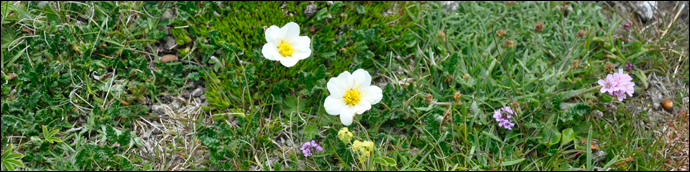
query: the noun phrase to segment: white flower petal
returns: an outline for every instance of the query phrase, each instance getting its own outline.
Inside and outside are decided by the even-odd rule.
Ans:
[[[286,29],[285,33],[283,37],[286,38],[292,38],[294,39],[298,37],[300,33],[300,30],[299,25],[293,22],[289,22],[282,28],[280,29]]]
[[[339,115],[344,107],[346,106],[345,102],[341,99],[338,98],[331,95],[326,98],[324,103],[324,107],[327,113],[331,115]]]
[[[355,111],[353,111],[357,114],[361,114],[370,109],[371,109],[371,104],[367,101],[360,101],[353,107],[355,107]]]
[[[262,49],[262,53],[266,59],[274,61],[277,59],[274,56],[278,50],[276,45],[272,43],[269,42],[264,45]]]
[[[339,79],[334,77],[329,80],[327,84],[327,88],[330,94],[330,96],[333,96],[337,98],[342,98],[342,96],[345,90],[347,89],[344,83],[339,81]]]
[[[365,93],[362,99],[369,102],[371,104],[375,104],[379,102],[382,98],[382,91],[378,86],[370,85],[365,91]]]
[[[295,64],[300,60],[293,57],[286,57],[288,58],[279,59],[280,63],[286,67],[291,67],[295,65]]]
[[[275,45],[277,45],[277,40],[278,40],[276,36],[277,36],[277,32],[280,28],[274,25],[265,30],[265,35],[266,41]]]
[[[293,38],[291,44],[298,48],[299,50],[310,49],[311,41],[309,37],[307,36],[301,36]]]
[[[300,60],[308,58],[311,54],[311,49],[305,49],[303,50],[293,51],[292,57],[296,58]]]
[[[368,87],[371,83],[372,78],[371,77],[367,71],[362,69],[359,69],[352,73],[352,75],[353,77],[356,85],[361,87],[360,88],[360,89]]]
[[[353,81],[353,77],[352,76],[348,71],[344,71],[343,73],[339,74],[337,78],[341,84],[342,84],[346,87],[344,88],[346,89],[340,90],[344,92],[347,89],[352,88]]]
[[[347,126],[351,125],[355,114],[354,113],[352,107],[345,107],[341,112],[340,117],[341,121],[343,124],[343,125]]]

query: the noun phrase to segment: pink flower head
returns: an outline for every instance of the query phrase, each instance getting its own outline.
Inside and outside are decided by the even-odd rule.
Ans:
[[[313,139],[311,142],[307,142],[303,143],[301,148],[302,152],[303,153],[305,157],[307,157],[313,154],[312,152],[312,148],[316,150],[314,151],[321,151],[324,149],[318,145]]]
[[[617,73],[612,74],[608,74],[605,80],[599,79],[598,84],[602,86],[601,93],[606,93],[612,96],[616,96],[619,101],[621,101],[626,98],[626,92],[631,98],[634,91],[635,82],[631,82],[632,78],[630,75],[623,72],[623,69],[619,69]]]
[[[503,107],[494,111],[494,115],[493,116],[496,120],[498,122],[498,126],[501,127],[503,127],[509,130],[513,129],[512,128],[515,124],[512,123],[508,120],[513,117],[510,115],[515,113],[509,108],[511,107],[505,106],[507,107]]]
[[[607,92],[611,92],[617,91],[618,88],[616,87],[617,85],[616,80],[615,80],[613,75],[609,74],[604,81],[600,79],[598,82],[602,87],[600,91],[601,91],[601,93]]]

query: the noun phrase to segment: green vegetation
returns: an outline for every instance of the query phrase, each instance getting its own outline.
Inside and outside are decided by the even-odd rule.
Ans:
[[[688,48],[660,42],[687,42],[687,30],[670,30],[668,36],[655,38],[636,34],[642,28],[622,29],[626,18],[610,13],[599,4],[586,2],[519,2],[513,5],[502,2],[462,2],[454,12],[447,12],[441,2],[315,2],[317,9],[313,16],[303,15],[310,2],[94,2],[2,1],[2,104],[2,170],[575,170],[666,170],[668,157],[659,155],[670,145],[656,132],[661,125],[648,112],[633,109],[649,105],[645,100],[652,76],[671,76],[681,54],[667,53]],[[372,75],[372,84],[383,89],[383,99],[361,115],[356,115],[352,125],[344,126],[339,117],[326,114],[324,101],[329,94],[326,83],[343,72],[364,69]],[[290,21],[300,25],[300,35],[311,38],[312,55],[289,68],[263,57],[261,50],[266,41],[264,30],[273,25],[282,27]],[[628,62],[637,67],[627,71],[635,83],[635,95],[622,101],[601,92],[597,81]],[[352,132],[352,141],[373,141],[373,151],[353,151],[353,144],[341,142],[337,133],[345,126]],[[493,111],[506,106],[514,110],[512,131],[499,126],[493,116]],[[314,140],[324,149],[306,158],[300,150],[302,143]],[[688,85],[688,61],[686,56],[676,77]],[[681,103],[687,92],[677,91],[675,107],[687,106]],[[203,88],[203,97],[189,94],[198,88]],[[160,60],[162,56],[174,57],[175,61]],[[541,22],[544,28],[534,29]]]

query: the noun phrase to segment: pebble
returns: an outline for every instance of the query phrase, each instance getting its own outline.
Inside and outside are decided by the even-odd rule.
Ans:
[[[314,15],[317,11],[317,7],[314,3],[313,1],[309,1],[309,5],[307,5],[304,11],[304,15],[308,17],[310,17]]]
[[[204,89],[200,87],[201,88],[198,88],[193,91],[192,91],[191,95],[194,97],[198,97],[204,94]]]
[[[173,14],[171,10],[168,10],[166,11],[162,14],[161,19],[171,19],[173,16]]]
[[[152,105],[151,108],[153,112],[156,112],[160,114],[164,114],[165,112],[165,107],[161,105]]]
[[[166,49],[169,50],[170,50],[177,46],[177,42],[175,40],[172,36],[168,36],[167,39],[165,46]]]
[[[655,1],[639,1],[634,3],[637,7],[637,9],[635,12],[642,22],[646,23],[650,22],[653,18],[654,14],[656,11],[655,9],[657,8],[657,2]]]
[[[172,108],[175,109],[179,109],[180,105],[180,102],[178,101],[173,101],[171,104]]]

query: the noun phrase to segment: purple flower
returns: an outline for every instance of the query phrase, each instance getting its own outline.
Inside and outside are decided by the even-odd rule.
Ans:
[[[627,21],[624,25],[623,23],[624,30],[628,30],[632,27],[632,23],[628,22]]]
[[[301,148],[302,152],[303,153],[305,157],[307,157],[313,154],[312,149],[315,149],[315,151],[322,151],[323,149],[322,147],[317,144],[313,139],[311,142],[307,142],[303,143]]]
[[[515,124],[512,123],[508,120],[513,117],[510,115],[515,113],[509,108],[511,107],[505,106],[507,107],[503,107],[494,111],[494,115],[493,116],[496,120],[498,122],[498,126],[501,127],[503,127],[509,130],[513,129],[512,128]]]
[[[634,69],[635,67],[635,65],[630,62],[626,62],[625,66],[625,70],[629,71]]]

